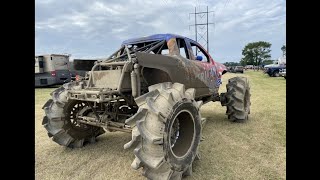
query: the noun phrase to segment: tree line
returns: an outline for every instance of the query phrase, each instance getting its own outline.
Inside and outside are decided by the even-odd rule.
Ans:
[[[229,66],[236,66],[243,65],[241,66],[251,65],[258,66],[272,64],[274,60],[271,60],[271,53],[270,55],[271,49],[271,43],[264,41],[260,41],[256,42],[252,42],[247,44],[242,50],[242,54],[243,56],[240,62],[228,62],[224,63],[224,65]],[[280,48],[283,52],[283,56],[286,56],[286,45],[284,45]]]

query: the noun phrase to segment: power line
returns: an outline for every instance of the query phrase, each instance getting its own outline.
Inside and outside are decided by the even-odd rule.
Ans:
[[[215,16],[214,19],[217,19],[218,15],[221,15],[219,13],[220,11],[218,10],[222,10],[229,4],[230,0],[226,0],[223,7],[219,9],[216,9],[216,13],[212,15]],[[215,30],[216,26],[214,23],[213,30],[213,34],[215,34]]]
[[[209,24],[209,18],[208,14],[210,13],[214,13],[214,11],[208,11],[208,5],[206,11],[198,12],[197,13],[197,9],[195,6],[195,12],[193,13],[189,13],[189,17],[190,19],[190,14],[194,14],[195,22],[193,25],[188,25],[190,30],[190,26],[194,26],[195,28],[195,39],[198,43],[202,38],[205,42],[207,44],[202,46],[206,46],[208,54],[209,52],[209,32],[208,25],[214,24],[216,23],[210,22]],[[197,23],[197,16],[200,17],[201,20],[206,14],[206,23]],[[201,31],[199,34],[198,27],[201,29],[204,29],[206,26],[206,31],[201,33]],[[198,40],[198,34],[200,38]],[[197,56],[197,52],[196,50],[196,54]]]
[[[175,17],[179,17],[177,18],[181,21],[179,22],[183,22],[183,21],[178,14],[177,14],[172,11],[170,10],[172,9],[168,9],[171,14]],[[165,4],[169,5],[167,1],[163,0],[164,3],[165,1]]]
[[[223,7],[219,9],[223,10],[227,5],[230,1],[231,0],[226,0]],[[216,11],[216,17],[217,17],[219,13],[217,12],[220,12],[218,8]]]

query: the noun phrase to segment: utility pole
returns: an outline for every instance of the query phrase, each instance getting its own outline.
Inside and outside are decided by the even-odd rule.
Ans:
[[[197,24],[196,26],[197,22],[196,19],[197,15],[196,10],[196,6],[195,8],[195,14],[194,12],[195,18],[195,40],[198,41],[197,38]]]
[[[189,25],[189,30],[190,28],[190,26],[195,26],[195,40],[200,43],[200,40],[203,40],[205,43],[205,45],[203,43],[202,46],[207,46],[206,47],[208,54],[209,52],[209,30],[208,25],[214,24],[216,23],[210,22],[209,24],[209,18],[208,14],[215,11],[208,11],[208,7],[207,5],[207,10],[203,12],[197,12],[195,6],[195,12],[193,13],[188,13],[190,14],[194,14],[195,22],[193,25]],[[206,14],[206,23],[197,23],[197,15],[201,19],[205,16],[201,14]],[[201,30],[202,29],[206,26],[206,32],[202,33],[204,32],[198,31],[198,26]],[[198,39],[198,34],[200,38],[199,39],[199,42]],[[196,56],[197,54],[198,50],[197,52],[196,50]]]
[[[206,12],[207,15],[207,19],[206,17],[207,22],[207,26],[206,24],[207,30],[207,34],[206,32],[207,36],[207,50],[209,54],[209,37],[208,24],[208,5],[207,7],[207,14]]]

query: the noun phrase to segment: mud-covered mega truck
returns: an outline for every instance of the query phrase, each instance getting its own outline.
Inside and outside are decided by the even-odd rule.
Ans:
[[[199,110],[202,104],[213,101],[220,101],[222,106],[228,107],[226,113],[230,121],[246,121],[250,112],[250,90],[248,80],[244,77],[236,77],[229,79],[226,93],[218,93],[222,74],[226,73],[225,66],[213,60],[209,54],[195,41],[188,38],[172,34],[158,34],[150,36],[126,40],[119,49],[106,59],[97,61],[86,78],[65,84],[51,93],[52,98],[47,101],[43,107],[45,114],[43,124],[52,140],[61,145],[73,148],[81,147],[88,142],[95,142],[96,137],[107,131],[120,131],[132,134],[132,140],[124,144],[124,148],[134,147],[134,159],[131,167],[136,170],[142,168],[142,174],[149,179],[179,179],[192,173],[192,164],[195,159],[199,158],[198,149],[201,137],[202,127],[202,119]]]

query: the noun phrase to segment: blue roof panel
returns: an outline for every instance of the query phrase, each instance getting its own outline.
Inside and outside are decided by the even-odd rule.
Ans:
[[[134,44],[139,43],[153,41],[157,41],[157,40],[161,41],[162,40],[166,40],[166,41],[172,38],[184,38],[182,39],[187,38],[179,35],[173,34],[154,34],[154,35],[137,38],[134,38],[126,40],[122,42],[122,45]]]

